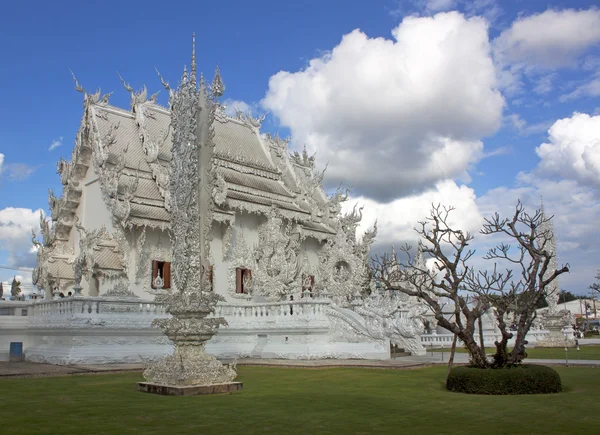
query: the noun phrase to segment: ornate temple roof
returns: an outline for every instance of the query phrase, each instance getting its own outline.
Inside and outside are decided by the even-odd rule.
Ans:
[[[76,88],[84,94],[84,114],[71,162],[59,161],[59,172],[65,187],[61,199],[51,194],[50,202],[58,239],[65,240],[72,226],[81,193],[80,181],[84,178],[88,168],[93,165],[99,178],[104,198],[117,218],[124,217],[129,225],[167,228],[170,220],[168,189],[171,167],[172,132],[170,110],[157,104],[154,96],[147,98],[146,90],[136,94],[128,84],[124,85],[131,93],[131,110],[111,106],[108,101],[109,95],[87,94],[76,81]],[[278,207],[286,218],[300,223],[303,228],[325,234],[335,234],[329,202],[321,183],[322,175],[314,173],[314,157],[297,154],[290,156],[287,149],[288,140],[259,133],[262,120],[240,113],[235,117],[225,116],[221,106],[212,123],[214,148],[213,162],[216,167],[216,173],[221,182],[220,191],[222,198],[216,202],[219,210],[226,214],[237,209],[264,215],[273,206]]]

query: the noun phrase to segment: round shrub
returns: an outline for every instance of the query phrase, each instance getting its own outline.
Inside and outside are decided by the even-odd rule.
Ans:
[[[558,393],[563,390],[559,374],[552,368],[541,365],[521,365],[515,367],[495,369],[485,369],[467,366],[459,366],[452,369],[449,375],[446,386],[448,390],[458,392],[473,394],[502,395]]]

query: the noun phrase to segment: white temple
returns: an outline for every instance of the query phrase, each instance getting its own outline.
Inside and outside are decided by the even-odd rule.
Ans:
[[[216,102],[218,108],[212,117],[200,109],[195,115],[199,131],[209,132],[215,148],[204,169],[214,182],[207,205],[212,221],[206,235],[209,244],[208,277],[214,291],[225,299],[216,308],[215,316],[224,317],[229,326],[221,327],[206,348],[220,357],[325,358],[390,358],[390,343],[413,353],[423,353],[420,338],[423,329],[420,303],[402,295],[379,295],[372,287],[367,262],[376,227],[357,240],[356,230],[361,218],[360,210],[341,216],[341,203],[348,198],[341,190],[327,196],[322,184],[323,174],[315,171],[315,157],[303,152],[288,153],[288,140],[260,132],[261,120],[239,112],[235,118],[227,116],[218,102],[225,89],[218,68],[211,86],[201,76],[198,85],[202,94]],[[170,267],[172,256],[169,189],[173,140],[179,135],[175,116],[189,109],[161,77],[162,84],[170,91],[170,107],[162,107],[145,89],[137,93],[123,80],[132,100],[128,110],[110,105],[109,95],[87,93],[76,80],[76,89],[84,95],[83,114],[71,160],[57,163],[64,190],[59,198],[49,191],[51,223],[41,217],[42,240],[33,239],[38,248],[38,263],[32,280],[49,299],[31,306],[26,359],[64,364],[79,363],[135,362],[170,352],[170,343],[151,322],[167,315],[154,296],[175,290]],[[196,81],[196,61],[193,53],[190,73],[184,72],[184,80]]]

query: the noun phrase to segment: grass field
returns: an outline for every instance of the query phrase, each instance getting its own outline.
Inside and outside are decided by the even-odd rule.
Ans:
[[[0,408],[1,434],[116,434],[133,433],[156,434],[212,433],[231,434],[313,434],[388,433],[393,434],[428,433],[595,433],[600,425],[600,370],[592,368],[558,368],[566,391],[560,394],[521,396],[475,396],[448,392],[443,388],[446,367],[405,370],[337,368],[332,369],[269,368],[241,366],[238,379],[244,383],[244,390],[230,395],[189,397],[168,397],[137,393],[134,384],[142,378],[139,374],[110,374],[47,378],[0,379],[0,392],[5,406]]]
[[[588,345],[586,346],[580,346],[580,350],[578,351],[574,348],[568,348],[568,356],[569,360],[575,360],[579,359],[584,360],[600,360],[600,345]],[[565,359],[565,352],[564,348],[527,348],[526,352],[529,358],[538,359]],[[446,348],[444,349],[433,349],[434,352],[442,352],[449,354],[451,349]],[[467,353],[466,349],[462,347],[456,347],[456,353]],[[486,347],[486,353],[490,354],[494,353],[495,349],[491,347]],[[427,353],[430,354],[431,350],[427,348]]]

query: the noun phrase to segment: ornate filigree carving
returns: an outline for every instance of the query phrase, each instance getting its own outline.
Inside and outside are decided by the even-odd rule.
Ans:
[[[309,167],[307,168],[313,169],[315,165],[316,154],[309,156],[307,152],[306,147],[304,147],[302,153],[295,151],[290,155],[291,160],[295,163],[299,165]]]
[[[336,332],[343,337],[349,334],[351,339],[355,333],[375,340],[388,341],[414,354],[422,354],[424,350],[421,343],[420,337],[424,329],[423,318],[426,308],[415,299],[400,298],[396,293],[384,295],[374,295],[353,301],[349,308],[344,308],[333,306],[328,314],[342,321],[341,326]]]
[[[213,205],[212,192],[216,179],[213,165],[214,133],[213,122],[218,99],[224,90],[218,71],[212,86],[211,100],[207,98],[203,87],[197,90],[195,78],[195,53],[192,63],[192,78],[188,79],[186,69],[178,88],[171,96],[173,138],[172,173],[170,178],[171,206],[172,272],[175,292],[157,295],[157,301],[163,302],[171,318],[155,320],[154,324],[162,328],[167,336],[176,344],[174,354],[148,365],[143,376],[151,382],[168,385],[202,385],[229,382],[236,377],[235,366],[223,365],[204,351],[205,344],[215,333],[219,325],[226,325],[224,318],[205,318],[215,310],[216,302],[224,299],[213,291],[208,276]]]
[[[212,196],[214,201],[216,205],[221,206],[224,204],[227,198],[227,184],[221,174],[217,172],[216,178],[215,185],[212,192]]]
[[[144,229],[138,242],[138,249],[139,255],[137,260],[136,283],[142,282],[149,283],[151,280],[151,267],[152,261],[172,262],[172,250],[169,243],[166,247],[163,243],[163,238],[169,236],[165,235],[158,235],[158,240],[156,244],[146,244],[146,229]],[[153,292],[150,288],[149,292]]]
[[[253,290],[253,282],[251,281],[244,283],[244,289],[249,294],[242,294],[236,293],[236,269],[240,268],[245,269],[253,269],[255,265],[254,254],[252,249],[248,245],[242,231],[236,231],[234,244],[229,258],[228,281],[228,291],[229,295],[235,298],[248,299]]]
[[[267,216],[267,222],[259,226],[259,242],[254,251],[254,257],[256,266],[253,271],[254,287],[255,294],[260,294],[271,300],[277,300],[286,295],[299,292],[301,288],[300,275],[300,234],[289,221],[286,225],[278,214],[274,206]]]
[[[118,297],[135,298],[139,297],[129,289],[129,284],[127,279],[123,279],[118,281],[116,285],[111,289],[104,293],[103,296]]]
[[[169,212],[170,208],[170,194],[169,190],[170,176],[170,167],[165,163],[158,159],[159,154],[162,149],[167,146],[168,140],[170,133],[170,125],[166,130],[161,130],[157,138],[149,133],[146,118],[153,118],[149,111],[141,105],[135,109],[136,122],[139,128],[142,147],[146,157],[146,160],[151,169],[153,178],[156,182],[159,192],[164,199],[164,206]]]

